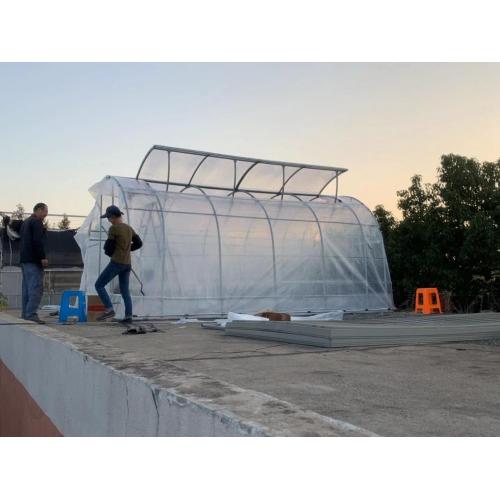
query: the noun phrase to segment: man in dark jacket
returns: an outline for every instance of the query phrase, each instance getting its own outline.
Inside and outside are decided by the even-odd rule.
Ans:
[[[43,221],[48,213],[48,208],[46,204],[42,203],[38,203],[34,206],[33,213],[29,218],[25,220],[21,228],[21,235],[20,260],[22,271],[22,319],[29,320],[41,324],[46,323],[38,317],[37,311],[43,294],[43,284],[44,268],[48,266],[48,262],[45,252],[45,245],[46,231],[43,225]]]

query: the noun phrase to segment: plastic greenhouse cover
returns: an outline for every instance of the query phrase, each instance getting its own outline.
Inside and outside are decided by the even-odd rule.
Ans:
[[[133,227],[143,240],[143,247],[132,254],[133,268],[137,276],[131,275],[130,283],[135,315],[148,317],[169,316],[224,316],[230,311],[252,314],[267,309],[295,314],[388,309],[393,307],[391,282],[382,236],[375,218],[362,203],[351,197],[318,197],[313,202],[291,197],[259,199],[240,193],[230,197],[225,194],[211,195],[198,190],[174,192],[140,179],[108,176],[90,188],[96,203],[76,235],[84,262],[81,289],[95,295],[94,282],[108,261],[102,249],[110,223],[98,217],[109,204],[118,205],[124,213],[124,220]],[[108,286],[119,315],[123,310],[117,279]]]

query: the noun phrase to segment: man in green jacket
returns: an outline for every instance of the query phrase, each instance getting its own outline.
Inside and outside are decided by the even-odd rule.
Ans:
[[[98,294],[106,309],[103,314],[96,318],[98,322],[113,318],[115,314],[112,303],[105,287],[114,277],[118,276],[121,295],[123,299],[125,308],[125,315],[121,322],[126,323],[131,323],[133,315],[132,306],[132,302],[129,289],[129,281],[131,269],[131,252],[141,247],[143,243],[131,226],[123,222],[122,217],[123,214],[118,207],[112,205],[107,208],[105,214],[100,218],[107,218],[111,225],[108,232],[108,238],[104,245],[104,251],[111,259],[109,263],[100,275],[95,283],[95,287]]]

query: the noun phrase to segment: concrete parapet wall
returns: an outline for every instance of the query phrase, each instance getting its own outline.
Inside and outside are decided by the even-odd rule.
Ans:
[[[337,420],[299,409],[288,403],[259,392],[246,390],[176,366],[170,363],[142,359],[112,348],[106,349],[94,345],[88,337],[70,341],[64,333],[49,327],[23,323],[7,325],[1,323],[14,321],[12,316],[0,313],[0,356],[1,360],[63,436],[255,436],[278,435],[371,435],[367,431]]]

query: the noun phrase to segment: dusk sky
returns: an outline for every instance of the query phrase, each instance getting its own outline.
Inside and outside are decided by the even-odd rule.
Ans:
[[[380,203],[392,210],[396,210],[396,191],[407,187],[412,174],[421,173],[427,182],[434,181],[441,154],[453,153],[494,161],[500,157],[500,64],[425,64],[411,63],[357,64],[191,63],[89,64],[81,63],[2,64],[0,68],[0,210],[12,211],[20,201],[28,210],[38,201],[48,202],[50,212],[87,214],[94,202],[87,189],[106,174],[134,176],[143,157],[151,145],[159,144],[269,159],[332,165],[350,169],[340,179],[340,193],[357,197],[371,208]]]

